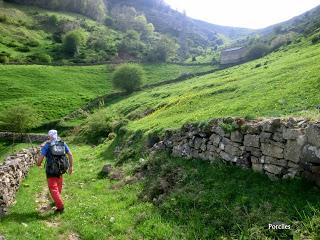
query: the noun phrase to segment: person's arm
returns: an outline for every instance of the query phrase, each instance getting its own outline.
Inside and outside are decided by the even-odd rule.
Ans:
[[[38,159],[37,162],[37,166],[39,166],[40,167],[45,156],[44,156],[41,154]]]
[[[67,154],[68,156],[70,167],[69,165],[69,170],[68,171],[70,175],[73,173],[73,156],[70,150]]]

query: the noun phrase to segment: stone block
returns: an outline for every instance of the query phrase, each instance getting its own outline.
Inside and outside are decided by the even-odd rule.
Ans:
[[[286,159],[294,162],[297,163],[300,161],[300,157],[302,152],[303,145],[300,145],[298,141],[294,140],[288,140],[286,145],[285,147],[284,158]]]
[[[241,156],[243,152],[237,147],[235,147],[231,145],[226,145],[225,148],[224,152],[225,150],[225,152],[234,156]]]
[[[263,164],[261,164],[257,163],[259,164],[253,163],[252,166],[253,171],[257,172],[261,172],[262,173],[264,171],[263,166]]]
[[[262,153],[260,149],[259,148],[249,147],[245,147],[245,151],[252,153],[250,154],[252,155],[259,158],[260,157],[262,156]]]
[[[260,142],[263,143],[269,143],[271,139],[272,133],[265,132],[261,132],[260,135]]]
[[[244,136],[244,146],[253,147],[259,148],[260,144],[260,137],[257,135],[252,135],[248,134]]]
[[[243,141],[243,135],[242,133],[238,131],[235,131],[231,133],[231,141],[239,143],[242,143]]]
[[[263,143],[262,142],[261,147],[262,153],[265,155],[277,158],[284,158],[284,150],[283,148],[276,145],[272,143],[271,144]]]
[[[220,140],[221,142],[222,137],[216,134],[212,134],[209,139],[211,143],[215,146],[219,146]]]
[[[223,151],[221,151],[220,154],[219,154],[222,159],[229,162],[235,162],[237,158]]]
[[[262,131],[266,132],[270,132],[272,133],[276,132],[280,127],[281,129],[281,120],[279,119],[273,119],[262,123]]]
[[[272,139],[277,142],[284,143],[285,141],[283,138],[283,133],[277,132],[276,131],[273,135]]]
[[[296,129],[284,128],[283,134],[283,138],[289,140],[296,140],[299,136],[304,135],[304,133],[303,129]]]
[[[315,125],[310,125],[310,126],[306,128],[306,132],[307,142],[311,145],[318,147],[320,147],[320,126],[313,124]]]
[[[301,158],[302,161],[305,162],[320,164],[320,148],[319,148],[315,146],[307,145],[303,147]]]
[[[260,158],[260,162],[262,163],[275,165],[285,167],[289,164],[288,163],[286,160],[282,159],[275,158],[268,156],[263,156]]]
[[[269,173],[271,173],[275,175],[277,175],[281,174],[284,168],[283,167],[270,164],[264,164],[263,169]]]

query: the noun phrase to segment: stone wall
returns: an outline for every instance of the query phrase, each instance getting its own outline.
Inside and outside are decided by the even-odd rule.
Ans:
[[[312,122],[301,119],[291,119],[285,120],[277,119],[273,119],[257,121],[245,121],[244,119],[228,118],[226,119],[213,119],[207,124],[187,124],[178,130],[166,131],[165,135],[162,140],[154,145],[152,149],[165,149],[170,151],[173,156],[181,156],[189,159],[193,158],[211,161],[218,159],[248,168],[252,168],[255,171],[267,174],[271,179],[282,178],[293,178],[297,176],[303,176],[316,182],[320,186],[320,123]]]
[[[9,132],[0,132],[0,138],[1,140],[12,141],[13,137],[16,141],[29,142],[30,140],[33,142],[44,142],[48,140],[48,136],[47,135],[39,134],[23,134],[23,135],[15,133]]]
[[[27,174],[31,166],[33,166],[36,162],[36,157],[38,149],[34,148],[35,149],[27,149],[20,152],[14,155],[9,156],[6,158],[4,163],[0,165],[0,216],[4,215],[7,207],[13,204],[15,200],[15,195],[22,181]]]
[[[238,47],[236,48],[226,49],[221,52],[220,63],[220,64],[224,65],[229,64],[233,64],[242,62],[245,58],[246,57],[247,49],[244,47]]]

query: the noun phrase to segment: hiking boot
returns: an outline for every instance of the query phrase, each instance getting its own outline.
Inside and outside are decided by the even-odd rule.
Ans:
[[[57,214],[62,214],[64,212],[64,208],[60,208],[62,209],[58,209],[54,210],[54,213]]]

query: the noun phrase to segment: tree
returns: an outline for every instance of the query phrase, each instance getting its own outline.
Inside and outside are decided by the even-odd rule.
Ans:
[[[39,124],[39,117],[35,110],[31,107],[27,105],[21,105],[19,106],[15,106],[8,109],[3,112],[0,116],[0,126],[1,130],[5,130],[15,132],[20,134],[29,130],[35,127]]]
[[[112,83],[114,87],[125,91],[128,93],[132,93],[135,90],[140,88],[144,75],[144,71],[141,66],[134,64],[122,64],[113,74],[112,79]]]
[[[63,42],[63,46],[64,52],[71,56],[73,56],[79,53],[81,44],[84,40],[84,37],[80,30],[75,30],[67,33],[64,37]]]

